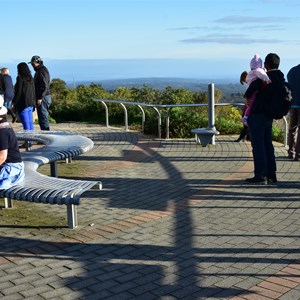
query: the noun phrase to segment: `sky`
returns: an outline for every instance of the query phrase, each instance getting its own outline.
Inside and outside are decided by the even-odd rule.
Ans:
[[[294,0],[168,0],[0,0],[2,30],[0,66],[9,66],[12,76],[16,76],[16,64],[23,61],[28,62],[33,55],[40,55],[49,69],[52,76],[65,80],[75,76],[87,78],[97,76],[102,79],[134,77],[161,77],[166,76],[199,78],[238,77],[241,72],[248,69],[251,58],[256,52],[263,58],[270,52],[277,53],[281,58],[281,69],[285,73],[293,66],[300,63],[300,0]]]

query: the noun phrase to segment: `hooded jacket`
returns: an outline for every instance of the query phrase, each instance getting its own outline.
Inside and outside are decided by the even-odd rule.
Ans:
[[[50,95],[50,75],[48,69],[44,66],[42,62],[41,63],[38,67],[34,68],[35,69],[34,82],[35,86],[36,100],[42,99],[45,96]]]
[[[278,69],[268,70],[267,74],[271,81],[271,83],[265,84],[260,78],[252,82],[246,91],[244,97],[249,98],[253,95],[254,92],[258,91],[255,98],[251,113],[261,114],[268,115],[267,111],[269,106],[272,105],[272,99],[275,92],[276,84],[279,82],[285,82],[284,74]]]

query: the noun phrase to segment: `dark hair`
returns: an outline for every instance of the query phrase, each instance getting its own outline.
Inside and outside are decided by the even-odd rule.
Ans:
[[[23,78],[28,81],[32,81],[33,79],[32,74],[31,76],[31,72],[28,66],[25,62],[22,62],[17,65],[18,75],[22,78]]]
[[[246,78],[248,74],[248,72],[247,71],[243,71],[240,76],[240,82],[241,84],[245,84],[246,82]]]
[[[280,58],[277,54],[273,53],[269,53],[265,58],[265,64],[266,68],[268,66],[269,69],[278,69],[280,64]]]

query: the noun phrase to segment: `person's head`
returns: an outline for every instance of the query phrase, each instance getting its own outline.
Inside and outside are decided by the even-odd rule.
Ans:
[[[246,78],[248,74],[248,72],[247,71],[243,71],[240,76],[240,82],[241,84],[245,84],[246,82]]]
[[[27,63],[30,64],[31,64],[33,68],[35,68],[39,66],[39,65],[43,63],[43,62],[40,56],[36,55],[34,55],[33,57],[32,55],[31,61]]]
[[[258,68],[262,68],[263,63],[262,60],[258,54],[255,54],[253,58],[252,58],[250,62],[250,66],[251,70],[257,69]]]
[[[5,67],[1,68],[1,74],[5,75],[8,74],[9,74],[9,69]]]
[[[29,65],[24,62],[22,62],[17,65],[18,76],[19,75],[20,77],[27,78],[31,78],[32,76],[31,77],[31,72],[28,66]]]
[[[5,117],[7,113],[7,109],[4,105],[4,99],[2,95],[0,95],[0,119]]]
[[[267,70],[278,69],[280,64],[280,58],[277,54],[273,53],[269,53],[265,58],[265,62],[264,63],[265,67]]]

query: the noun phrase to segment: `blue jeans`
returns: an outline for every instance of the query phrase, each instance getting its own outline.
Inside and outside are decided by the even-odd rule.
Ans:
[[[266,116],[262,114],[254,114],[249,116],[248,120],[249,130],[251,140],[252,148],[254,163],[254,175],[257,177],[261,177],[276,178],[276,165],[274,149],[272,141],[272,127],[273,119]]]
[[[42,104],[39,106],[37,106],[38,119],[41,131],[42,130],[50,130],[50,127],[48,118],[49,114],[49,110],[51,103],[51,97],[49,94],[48,96],[44,96],[42,99]]]
[[[33,106],[30,106],[19,112],[18,113],[20,119],[22,123],[24,131],[25,130],[34,130],[33,119]]]

